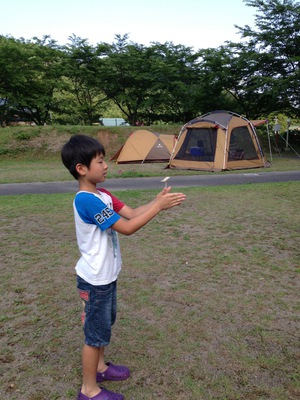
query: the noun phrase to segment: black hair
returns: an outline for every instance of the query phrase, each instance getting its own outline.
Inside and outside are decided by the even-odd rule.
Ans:
[[[105,150],[102,144],[97,140],[91,137],[82,134],[78,134],[71,137],[69,141],[64,145],[61,151],[61,158],[64,165],[74,177],[78,181],[79,175],[76,169],[76,165],[79,163],[89,168],[91,163],[92,159],[101,154],[105,155]]]

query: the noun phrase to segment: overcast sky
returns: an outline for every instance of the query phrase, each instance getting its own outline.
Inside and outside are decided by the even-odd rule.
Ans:
[[[245,5],[244,0],[144,0],[11,0],[0,0],[1,12],[0,34],[21,38],[30,39],[35,36],[41,39],[45,35],[49,35],[60,44],[67,44],[69,36],[73,34],[85,39],[92,45],[101,42],[113,43],[116,34],[124,35],[128,32],[130,41],[148,46],[152,42],[181,44],[185,46],[192,47],[196,50],[211,47],[215,48],[225,43],[226,40],[235,41],[240,41],[240,37],[234,25],[244,26],[249,25],[254,27],[254,15],[257,9]]]

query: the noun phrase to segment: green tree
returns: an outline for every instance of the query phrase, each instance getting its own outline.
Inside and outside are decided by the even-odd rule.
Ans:
[[[300,61],[300,3],[290,0],[245,0],[246,5],[257,9],[255,16],[255,30],[248,26],[242,27],[237,26],[243,39],[239,45],[235,46],[240,58],[240,62],[247,66],[245,71],[244,78],[248,83],[244,89],[249,99],[254,95],[254,102],[259,98],[261,103],[259,108],[267,114],[273,111],[279,111],[300,117],[300,73],[299,69]],[[239,73],[243,69],[239,68]]]
[[[203,106],[207,109],[228,109],[244,115],[249,118],[255,118],[268,108],[273,107],[276,100],[276,96],[274,100],[274,91],[267,90],[267,85],[270,78],[266,73],[263,77],[257,64],[268,63],[269,59],[269,54],[262,56],[248,46],[246,51],[242,45],[230,43],[217,49],[213,49],[203,50],[203,60],[201,64],[201,70],[202,84],[203,88],[200,93]],[[205,82],[209,82],[209,86],[205,85]]]
[[[35,38],[30,41],[8,37],[0,36],[0,97],[7,99],[5,114],[4,118],[9,118],[10,111],[39,125],[43,125],[50,120],[50,114],[53,103],[53,95],[54,91],[59,85],[61,77],[61,69],[63,54],[53,39],[46,35],[42,40]]]
[[[196,96],[196,101],[199,106],[201,114],[214,110],[221,109],[238,112],[243,108],[239,104],[238,99],[232,94],[232,89],[236,83],[236,80],[231,80],[233,64],[232,54],[230,54],[226,48],[221,47],[216,49],[212,48],[204,49],[199,51],[200,61],[200,67],[198,88]]]
[[[197,101],[197,94],[199,90],[199,73],[200,69],[199,62],[199,54],[192,51],[192,48],[181,45],[175,45],[171,42],[167,42],[163,44],[154,43],[151,48],[151,76],[153,77],[152,92],[151,109],[158,119],[176,122],[185,122],[193,117],[199,110],[199,105]]]
[[[151,107],[151,98],[153,79],[150,68],[151,58],[151,52],[145,46],[130,42],[127,34],[123,36],[116,34],[116,40],[113,44],[103,43],[99,44],[98,48],[101,55],[101,69],[99,77],[101,81],[101,88],[105,94],[107,99],[112,101],[119,108],[122,113],[130,123],[131,125],[135,125],[139,118],[140,114],[140,110],[144,110]]]
[[[78,119],[85,124],[91,124],[99,119],[101,113],[105,107],[105,97],[101,90],[100,68],[101,64],[97,47],[89,45],[88,40],[73,35],[69,37],[69,42],[64,48],[66,56],[65,62],[64,75],[68,78],[65,82],[64,88],[65,96],[62,96],[60,103],[60,112],[66,113],[69,107],[77,117],[73,116],[74,119]],[[67,103],[62,101],[64,97],[68,99]],[[72,92],[73,98],[68,95]]]
[[[103,59],[101,81],[102,88],[108,98],[116,104],[131,124],[135,124],[138,120],[143,120],[149,124],[156,120],[166,121],[181,122],[192,116],[198,107],[194,101],[198,86],[198,55],[193,53],[191,48],[180,45],[177,46],[168,42],[164,44],[154,43],[149,47],[130,42],[127,35],[122,36],[116,35],[116,42],[111,45],[103,43],[99,45]]]

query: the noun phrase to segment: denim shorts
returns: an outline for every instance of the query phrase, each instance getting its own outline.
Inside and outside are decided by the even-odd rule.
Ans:
[[[80,297],[83,301],[83,307],[82,320],[85,337],[85,344],[95,347],[107,346],[110,342],[112,325],[115,323],[117,311],[117,280],[111,283],[106,285],[95,286],[88,283],[77,275],[77,287]]]

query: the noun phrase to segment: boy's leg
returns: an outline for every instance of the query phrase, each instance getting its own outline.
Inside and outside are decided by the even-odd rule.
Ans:
[[[108,368],[109,367],[105,364],[104,357],[104,353],[105,347],[100,347],[99,351],[99,355],[97,369],[98,372],[103,372],[107,370]]]
[[[100,356],[101,350],[102,348],[93,347],[85,344],[83,347],[82,356],[83,380],[82,390],[81,388],[82,393],[88,397],[93,397],[97,395],[101,391],[96,381],[97,368]],[[104,356],[104,351],[102,351],[102,359]]]
[[[93,398],[101,392],[103,392],[105,399],[109,399],[124,400],[124,396],[115,392],[111,392],[103,388],[100,389],[96,381],[97,369],[99,360],[104,360],[104,347],[94,347],[84,344],[82,355],[83,379],[83,384],[80,392],[77,399],[82,399],[83,395],[89,398]],[[106,369],[108,368],[106,364],[104,364]]]

